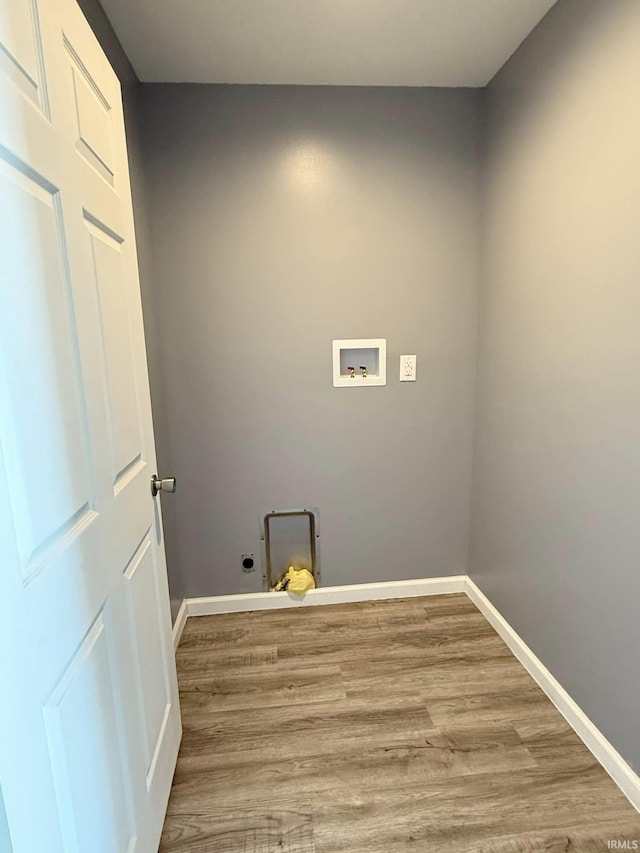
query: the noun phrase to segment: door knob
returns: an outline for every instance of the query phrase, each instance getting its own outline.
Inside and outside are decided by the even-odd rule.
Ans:
[[[154,474],[151,479],[151,492],[153,497],[156,497],[159,491],[169,492],[174,493],[176,490],[176,478],[170,478],[160,479]]]

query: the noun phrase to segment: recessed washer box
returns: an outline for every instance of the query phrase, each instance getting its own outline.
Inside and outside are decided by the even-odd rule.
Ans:
[[[386,385],[386,339],[347,339],[347,340],[333,340],[333,387],[349,388]]]

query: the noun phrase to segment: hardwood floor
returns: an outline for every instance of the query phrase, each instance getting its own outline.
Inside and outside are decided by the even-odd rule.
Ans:
[[[609,850],[608,841],[640,841],[640,817],[560,715],[465,595],[453,595],[278,611],[263,611],[189,619],[177,655],[184,734],[160,849],[164,853],[441,853],[517,853]]]

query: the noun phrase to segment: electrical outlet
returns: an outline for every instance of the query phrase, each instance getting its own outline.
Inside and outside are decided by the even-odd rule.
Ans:
[[[417,361],[417,355],[401,355],[400,360],[400,381],[416,381]]]
[[[254,554],[242,554],[241,557],[242,565],[242,569],[243,573],[252,573],[256,570]]]

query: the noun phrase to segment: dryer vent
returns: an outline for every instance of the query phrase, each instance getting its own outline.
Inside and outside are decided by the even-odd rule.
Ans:
[[[261,537],[263,545],[263,582],[266,590],[272,590],[290,566],[307,569],[313,574],[316,586],[320,586],[319,542],[320,538],[318,509],[272,510],[263,514],[261,518]]]

